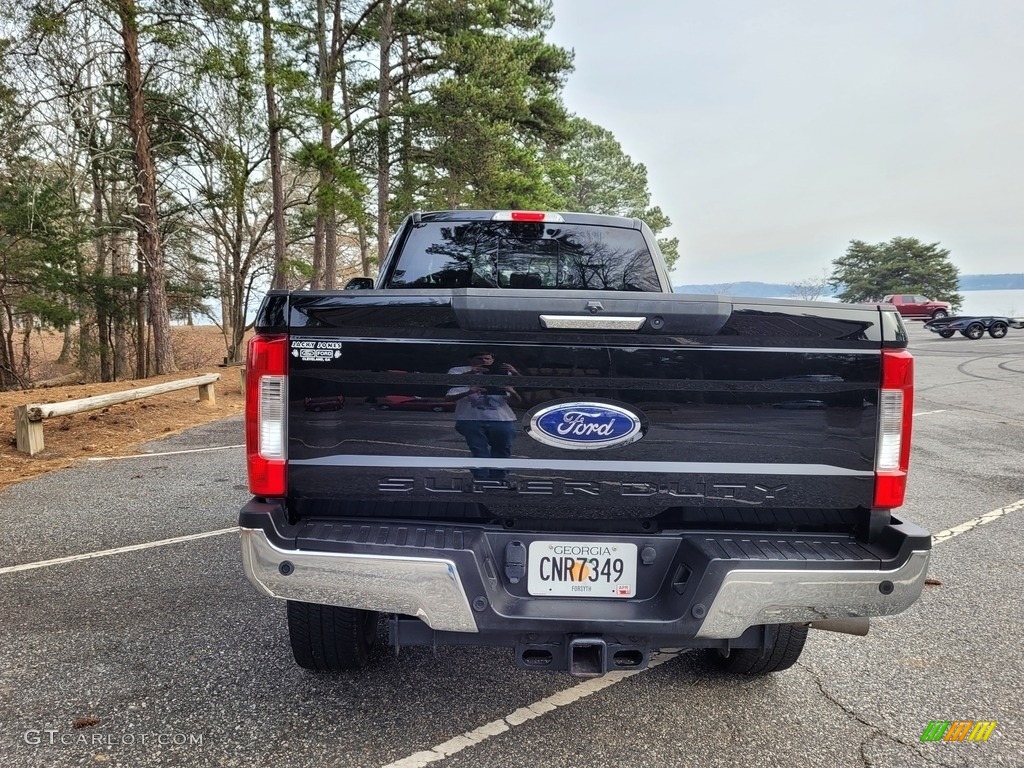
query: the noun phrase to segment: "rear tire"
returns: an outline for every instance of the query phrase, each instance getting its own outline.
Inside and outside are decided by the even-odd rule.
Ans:
[[[962,335],[972,340],[978,340],[985,334],[985,327],[980,323],[971,323],[967,328],[960,332]]]
[[[1001,338],[1007,335],[1008,324],[1001,322],[994,322],[989,328],[988,333],[993,338]]]
[[[358,669],[367,665],[377,636],[378,613],[371,611],[295,601],[287,601],[287,612],[290,642],[296,663],[305,669],[334,672]]]
[[[762,649],[733,649],[726,655],[722,650],[712,649],[708,651],[714,664],[720,669],[728,673],[754,677],[787,669],[796,663],[804,647],[809,629],[806,625],[783,624],[776,625],[775,639],[769,646]],[[769,633],[773,627],[768,627]]]
[[[937,333],[943,338],[951,338],[955,334],[955,330],[950,330],[942,330]]]

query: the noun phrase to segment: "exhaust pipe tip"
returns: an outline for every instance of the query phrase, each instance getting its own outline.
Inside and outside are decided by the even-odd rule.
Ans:
[[[808,625],[814,629],[836,632],[858,636],[866,636],[870,628],[870,619],[866,617],[856,617],[852,618],[814,621]]]

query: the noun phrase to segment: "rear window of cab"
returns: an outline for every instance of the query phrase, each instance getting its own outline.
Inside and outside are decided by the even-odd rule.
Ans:
[[[469,221],[465,222],[423,222],[410,230],[388,282],[388,288],[487,288],[572,290],[661,291],[653,257],[641,232],[637,230],[617,227],[540,222]]]

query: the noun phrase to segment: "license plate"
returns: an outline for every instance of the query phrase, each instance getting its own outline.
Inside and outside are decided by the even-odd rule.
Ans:
[[[635,596],[637,560],[636,544],[559,541],[532,541],[528,553],[528,593],[537,596],[627,598]]]

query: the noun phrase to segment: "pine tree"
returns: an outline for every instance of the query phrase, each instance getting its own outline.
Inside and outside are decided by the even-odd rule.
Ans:
[[[950,252],[938,243],[925,244],[915,238],[894,237],[891,241],[873,244],[853,239],[844,255],[834,261],[828,283],[837,290],[836,297],[843,301],[852,302],[876,301],[884,295],[906,293],[921,294],[933,299],[950,302],[957,311],[964,298],[958,293],[959,271],[949,258]]]

